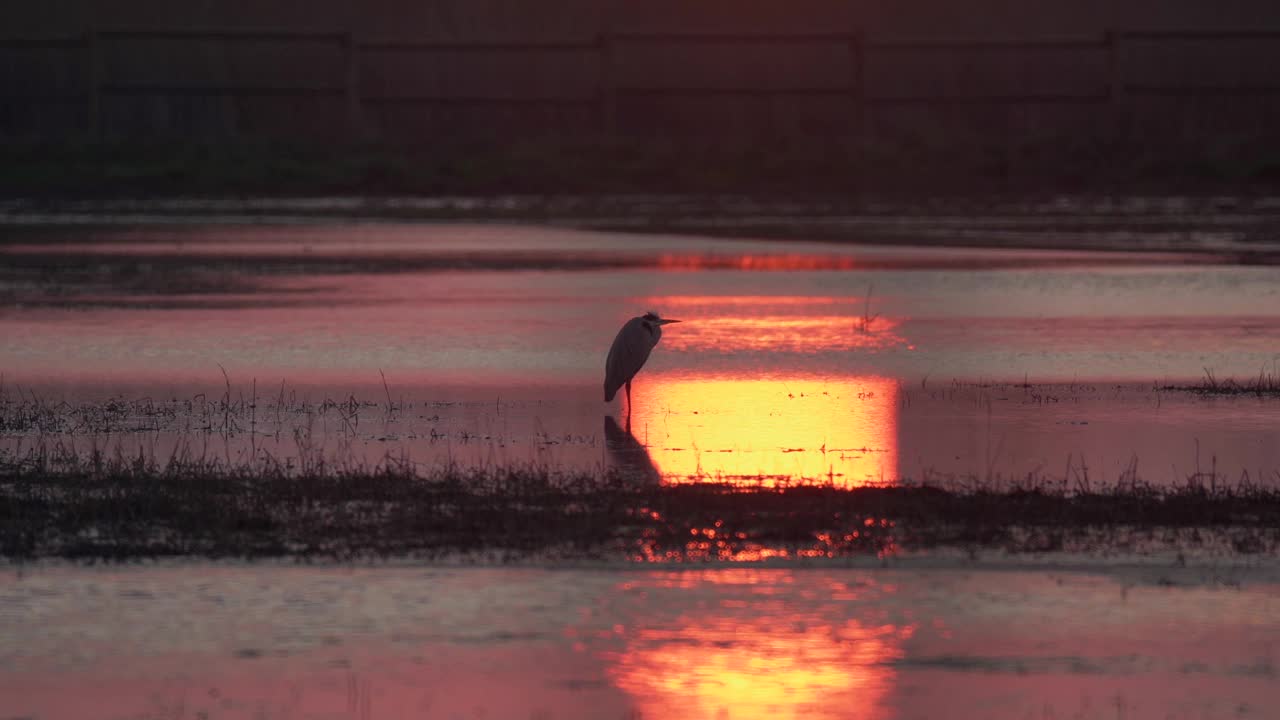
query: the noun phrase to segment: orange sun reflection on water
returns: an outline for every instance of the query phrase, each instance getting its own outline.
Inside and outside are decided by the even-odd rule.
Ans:
[[[644,378],[632,389],[636,408],[632,418],[632,432],[666,482],[685,482],[703,479],[770,483],[802,479],[816,479],[847,487],[896,481],[898,474],[897,430],[899,387],[895,380],[873,376],[825,378],[812,377],[688,376],[661,374]]]
[[[875,717],[893,683],[892,661],[901,656],[901,641],[911,634],[911,628],[844,617],[842,605],[823,607],[812,599],[790,602],[785,580],[732,569],[691,581],[703,586],[708,578],[727,574],[712,584],[744,586],[720,595],[719,603],[627,634],[625,650],[612,658],[607,672],[618,687],[634,697],[641,717],[724,718]],[[821,591],[838,597],[850,590],[835,581]],[[676,581],[686,586],[690,579]]]
[[[900,323],[896,319],[877,317],[852,317],[841,315],[766,315],[758,317],[718,317],[702,318],[663,334],[662,344],[665,350],[703,352],[762,351],[806,354],[846,350],[866,350],[888,348],[905,344],[897,329]]]
[[[814,253],[736,253],[705,254],[687,253],[664,253],[657,257],[657,266],[666,271],[700,271],[718,269],[728,269],[754,271],[856,270],[866,264],[856,258]]]

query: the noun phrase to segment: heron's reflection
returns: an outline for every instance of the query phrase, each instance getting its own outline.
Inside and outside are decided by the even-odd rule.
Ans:
[[[661,474],[653,463],[646,448],[630,433],[630,419],[628,414],[625,430],[611,414],[604,417],[605,444],[607,456],[607,465],[629,479],[647,483],[660,483]]]

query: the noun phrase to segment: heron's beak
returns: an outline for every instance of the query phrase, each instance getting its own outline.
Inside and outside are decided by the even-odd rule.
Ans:
[[[682,322],[681,320],[669,319],[660,319],[659,322],[660,325],[664,325],[669,324]]]

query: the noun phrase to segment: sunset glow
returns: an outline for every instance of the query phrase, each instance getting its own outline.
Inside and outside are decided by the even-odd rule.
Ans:
[[[664,348],[679,350],[720,352],[753,351],[784,352],[806,354],[848,349],[888,348],[903,343],[895,331],[898,322],[884,318],[869,319],[864,332],[861,319],[837,315],[776,316],[764,315],[755,317],[719,317],[705,318],[663,336]]]
[[[901,655],[900,643],[911,631],[891,625],[871,626],[854,619],[836,620],[793,609],[790,604],[768,600],[778,591],[777,580],[738,571],[725,571],[719,582],[756,584],[751,593],[765,615],[745,618],[731,608],[715,608],[682,615],[669,624],[643,628],[627,636],[626,650],[616,657],[608,671],[614,683],[634,698],[641,717],[730,718],[734,719],[810,717],[875,717],[893,681],[892,661]],[[834,581],[828,591],[836,597],[849,591]],[[707,582],[695,577],[695,586]]]
[[[660,543],[660,534],[651,529],[646,530],[636,544],[636,552],[632,557],[633,561],[641,563],[700,563],[711,561],[730,563],[755,563],[772,560],[832,558],[853,544],[863,547],[878,546],[877,556],[882,558],[895,554],[897,550],[896,541],[884,531],[891,532],[896,523],[886,518],[867,517],[864,521],[863,530],[850,530],[842,534],[825,532],[815,533],[811,544],[799,547],[770,546],[748,538],[745,533],[730,531],[718,520],[714,527],[690,529],[690,539],[681,547]]]
[[[880,316],[873,298],[862,297],[796,296],[711,296],[683,295],[647,298],[639,302],[646,307],[662,308],[672,317],[689,320],[675,331],[664,334],[662,341],[664,349],[681,351],[723,353],[759,351],[806,354],[847,350],[874,350],[904,347],[908,344],[900,334],[901,318]]]
[[[898,385],[894,380],[877,377],[814,378],[656,375],[635,387],[635,405],[645,414],[633,417],[632,433],[649,450],[649,458],[669,483],[711,479],[774,482],[803,478],[828,480],[842,486],[895,481],[898,475],[897,431]]]
[[[657,266],[664,270],[689,270],[693,271],[730,269],[760,271],[844,270],[855,270],[861,265],[856,258],[813,254],[758,254],[744,253],[722,254],[667,253],[659,256]]]

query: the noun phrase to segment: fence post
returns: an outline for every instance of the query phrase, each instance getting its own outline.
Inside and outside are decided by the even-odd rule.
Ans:
[[[97,140],[103,136],[103,127],[101,111],[102,80],[103,76],[102,63],[102,55],[100,47],[100,34],[94,26],[85,32],[85,50],[87,54],[88,74],[88,94],[87,113],[88,133]]]
[[[600,59],[598,97],[601,131],[611,138],[615,138],[618,134],[616,112],[616,81],[614,63],[614,42],[611,32],[605,31],[596,36]]]
[[[354,32],[348,31],[340,37],[344,52],[344,98],[346,102],[348,137],[352,140],[361,140],[364,136],[363,109],[363,95],[361,87],[359,47]]]

